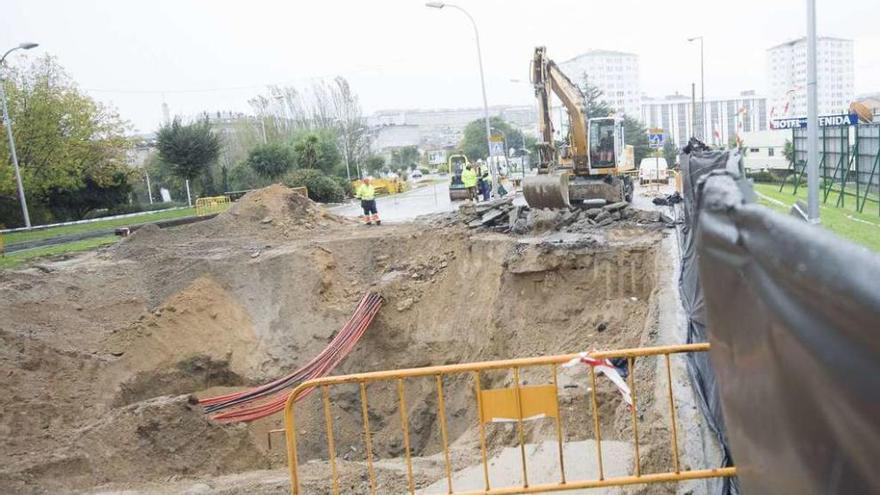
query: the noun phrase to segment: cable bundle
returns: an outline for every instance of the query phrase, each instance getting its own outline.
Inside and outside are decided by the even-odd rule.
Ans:
[[[263,385],[250,389],[214,397],[206,398],[199,401],[205,408],[206,413],[213,414],[212,419],[217,421],[230,423],[251,421],[265,417],[282,410],[287,399],[287,391],[305,381],[328,375],[352,350],[367,329],[382,305],[383,300],[377,293],[367,293],[360,302],[352,316],[323,351],[302,367],[291,374]],[[310,390],[299,396],[298,400],[308,396]]]

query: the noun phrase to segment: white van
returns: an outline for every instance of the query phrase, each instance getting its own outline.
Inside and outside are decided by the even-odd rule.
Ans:
[[[668,183],[668,166],[665,158],[648,157],[641,160],[639,167],[639,183],[644,184],[654,182],[659,182]]]

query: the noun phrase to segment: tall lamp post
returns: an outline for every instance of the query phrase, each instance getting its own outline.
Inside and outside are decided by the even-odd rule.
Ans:
[[[808,222],[814,224],[820,223],[820,215],[818,203],[819,188],[818,175],[819,171],[818,142],[818,114],[817,91],[817,51],[816,20],[816,0],[807,0],[807,127],[807,165],[808,199]]]
[[[10,145],[10,150],[17,186],[18,193],[24,221],[27,228],[31,228],[31,224],[18,162],[17,157],[12,129],[6,101],[5,88],[3,84],[2,75],[0,75],[0,100],[2,100],[2,109],[4,126],[6,127],[8,138]],[[38,46],[38,43],[24,42],[6,51],[0,59],[0,69],[8,55],[12,52],[19,49],[29,50]]]
[[[705,97],[704,74],[704,59],[703,40],[703,36],[698,36],[696,37],[688,38],[689,43],[699,39],[700,45],[700,61],[701,83],[701,110],[700,114],[701,118],[701,128],[700,136],[705,142],[705,112],[706,114],[705,105]]]
[[[478,28],[473,18],[466,10],[459,6],[443,2],[427,2],[425,5],[430,8],[442,9],[446,7],[452,8],[460,11],[466,15],[470,21],[474,29],[481,83],[484,112],[484,116],[487,144],[487,148],[491,154],[492,147],[491,140],[491,133],[484,75]],[[493,181],[493,197],[498,187],[498,180],[496,167],[489,166]]]

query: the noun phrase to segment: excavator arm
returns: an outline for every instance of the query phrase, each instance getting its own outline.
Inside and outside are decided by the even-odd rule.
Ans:
[[[553,129],[550,114],[550,96],[551,92],[558,97],[566,109],[569,117],[569,132],[570,154],[575,172],[581,174],[589,174],[588,131],[588,123],[585,112],[586,102],[580,90],[561,70],[553,61],[546,57],[546,47],[536,47],[532,64],[532,82],[534,86],[538,109],[538,126],[539,134],[543,139],[545,147],[549,152],[542,162],[559,162],[553,142]]]

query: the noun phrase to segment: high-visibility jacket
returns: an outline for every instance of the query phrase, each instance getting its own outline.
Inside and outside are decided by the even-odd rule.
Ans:
[[[375,197],[375,187],[369,184],[362,183],[357,189],[355,195],[358,198],[362,200],[373,200]]]
[[[461,175],[461,179],[464,186],[469,188],[472,187],[476,187],[477,183],[477,174],[471,169],[466,168],[462,171]]]

